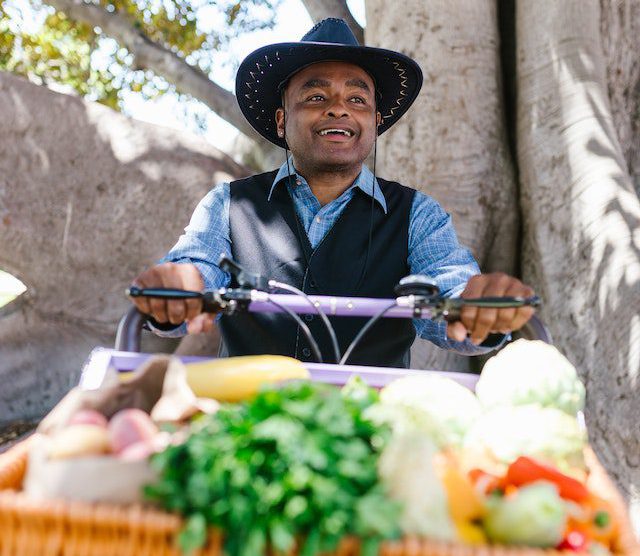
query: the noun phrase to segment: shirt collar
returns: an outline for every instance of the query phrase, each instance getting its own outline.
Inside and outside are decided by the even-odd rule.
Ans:
[[[374,179],[372,172],[368,169],[366,165],[363,165],[362,170],[354,182],[351,187],[359,188],[366,195],[371,196],[371,185],[374,180],[374,193],[373,197],[381,206],[385,214],[387,214],[387,204],[377,179]],[[306,183],[304,177],[298,174],[294,168],[292,159],[290,157],[289,163],[285,162],[279,169],[274,179],[269,193],[268,200],[271,199],[275,187],[285,179],[289,175]]]

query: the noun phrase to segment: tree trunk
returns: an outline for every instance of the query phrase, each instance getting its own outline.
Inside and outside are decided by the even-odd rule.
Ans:
[[[377,173],[415,187],[437,199],[452,216],[460,241],[471,249],[484,271],[500,270],[512,273],[516,271],[515,251],[518,238],[518,213],[514,173],[506,139],[502,98],[496,4],[495,0],[410,0],[403,3],[403,9],[390,9],[384,0],[367,0],[367,44],[398,50],[416,59],[423,69],[425,81],[421,94],[409,114],[379,139]],[[436,348],[418,342],[413,360],[417,367],[461,368],[466,360],[455,361]]]
[[[90,350],[97,345],[112,346],[118,320],[130,306],[123,289],[140,271],[164,254],[176,240],[197,203],[216,182],[246,175],[246,170],[201,139],[191,135],[132,120],[105,107],[51,91],[5,73],[0,73],[0,118],[4,124],[0,148],[0,266],[20,278],[29,287],[25,296],[2,310],[0,321],[0,420],[41,416],[74,382]]]
[[[640,26],[640,1],[601,0],[600,26],[605,63],[607,85],[614,125],[627,166],[637,192],[640,196]]]
[[[346,0],[302,0],[313,21],[317,23],[323,19],[328,18],[340,18],[345,20],[354,34],[360,44],[364,44],[364,31],[352,15],[347,5]]]
[[[534,285],[545,301],[543,313],[558,346],[577,367],[587,387],[586,415],[592,444],[637,511],[637,486],[640,480],[640,437],[635,429],[640,417],[637,378],[640,366],[640,206],[629,175],[610,110],[600,30],[600,7],[597,0],[541,0],[534,3],[524,0],[517,4],[518,70],[518,157],[521,179],[521,201],[524,218],[524,277]],[[640,524],[635,510],[635,527]]]

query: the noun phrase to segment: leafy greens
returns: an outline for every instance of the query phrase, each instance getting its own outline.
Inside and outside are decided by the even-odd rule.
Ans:
[[[159,472],[160,480],[146,489],[147,496],[165,508],[186,516],[186,525],[179,537],[179,545],[186,553],[206,544],[208,526],[218,527],[224,533],[226,553],[230,556],[254,556],[265,552],[268,547],[279,553],[286,553],[295,545],[302,556],[309,556],[334,549],[344,535],[356,535],[362,539],[363,555],[376,553],[381,539],[398,537],[399,506],[388,498],[378,480],[376,468],[379,452],[386,433],[363,416],[363,411],[377,400],[375,391],[352,386],[343,393],[334,387],[310,382],[291,382],[279,388],[269,388],[247,403],[225,405],[214,415],[206,416],[193,423],[191,434],[183,444],[172,446],[154,457],[152,463]]]

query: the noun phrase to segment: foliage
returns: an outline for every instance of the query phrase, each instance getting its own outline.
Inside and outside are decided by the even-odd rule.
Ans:
[[[184,444],[172,446],[154,458],[153,463],[159,471],[160,482],[147,488],[147,494],[168,509],[187,516],[186,527],[180,538],[182,549],[192,550],[205,543],[207,526],[212,525],[224,530],[226,552],[231,556],[247,556],[263,553],[265,546],[270,546],[278,553],[289,553],[296,540],[302,541],[300,554],[308,556],[333,550],[343,536],[353,534],[364,538],[364,554],[377,554],[379,540],[398,535],[399,507],[387,498],[377,476],[377,460],[384,433],[363,417],[363,410],[373,402],[372,391],[363,393],[361,388],[350,388],[343,394],[332,386],[300,381],[265,390],[249,403],[225,405],[217,414],[204,417],[195,423],[191,434]]]
[[[17,3],[13,0],[0,0],[0,69],[25,76],[39,84],[58,84],[92,100],[100,102],[116,109],[121,109],[124,92],[140,93],[147,100],[170,91],[177,92],[173,85],[145,68],[137,67],[134,56],[125,48],[106,36],[99,27],[94,28],[71,19],[38,0]],[[211,73],[214,54],[226,47],[233,38],[240,34],[273,26],[275,9],[280,0],[153,0],[96,0],[92,4],[97,4],[110,13],[117,13],[126,18],[137,31],[150,40],[167,48],[207,73]],[[215,29],[205,28],[204,20],[217,22]]]

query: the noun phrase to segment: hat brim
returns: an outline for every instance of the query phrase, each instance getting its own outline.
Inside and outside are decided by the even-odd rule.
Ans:
[[[297,42],[276,44],[263,47],[248,55],[239,67],[236,78],[236,97],[241,111],[256,131],[271,142],[281,147],[286,148],[286,141],[277,135],[275,112],[281,106],[280,85],[298,71],[314,63],[329,61],[342,61],[352,63],[364,69],[374,80],[378,94],[377,108],[382,117],[377,134],[383,134],[405,113],[417,97],[422,85],[422,71],[416,62],[403,54],[381,48],[335,44],[331,43]]]

